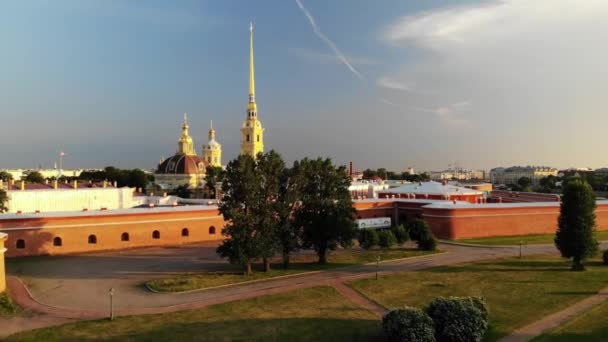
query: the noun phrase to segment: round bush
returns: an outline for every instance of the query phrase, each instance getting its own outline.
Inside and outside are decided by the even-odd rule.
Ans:
[[[359,246],[367,250],[373,247],[374,246],[378,245],[379,241],[378,232],[374,229],[361,229],[359,232],[358,243],[359,241]]]
[[[415,241],[419,240],[421,235],[425,229],[426,227],[425,222],[419,219],[416,219],[408,224],[408,226],[407,230],[409,234],[410,239]]]
[[[435,238],[432,234],[428,233],[430,234],[426,234],[417,241],[417,247],[422,250],[432,251],[436,250],[437,242]]]
[[[448,342],[458,342],[481,341],[488,327],[488,313],[484,299],[477,297],[452,297],[446,298],[440,297],[433,300],[430,304],[427,310],[427,314],[431,317],[434,323],[435,335],[436,340]]]
[[[396,242],[396,239],[392,231],[388,230],[383,230],[378,233],[379,242],[379,246],[383,248],[389,248],[393,246]]]
[[[386,314],[383,318],[382,324],[383,330],[389,342],[435,342],[433,323],[432,319],[423,311],[417,308],[405,307],[404,308],[392,310]]]
[[[391,229],[396,239],[397,244],[400,246],[407,242],[409,238],[409,235],[406,229],[403,225],[397,225],[399,226],[395,226]]]
[[[605,252],[604,250],[603,257],[603,263],[606,265],[608,265],[608,250],[606,250]]]

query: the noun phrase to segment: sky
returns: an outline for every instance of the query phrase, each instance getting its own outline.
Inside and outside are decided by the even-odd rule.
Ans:
[[[608,148],[608,65],[608,3],[604,0],[518,0],[504,1],[392,0],[374,1],[360,0],[156,1],[98,0],[6,0],[0,4],[0,168],[52,167],[61,151],[65,151],[64,168],[92,168],[108,166],[153,169],[161,158],[175,153],[184,111],[188,113],[190,131],[199,152],[206,139],[211,119],[222,147],[224,164],[238,155],[240,126],[245,117],[248,94],[248,22],[253,21],[255,29],[256,101],[265,132],[265,148],[277,150],[288,162],[305,157],[330,157],[341,165],[353,161],[356,169],[371,168],[440,170],[456,164],[464,168],[479,169],[515,165],[547,165],[557,167],[608,167],[603,151]]]

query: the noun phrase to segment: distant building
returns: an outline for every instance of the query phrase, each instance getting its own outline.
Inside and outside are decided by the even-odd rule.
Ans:
[[[373,181],[362,180],[360,181],[353,181],[348,189],[351,193],[352,198],[356,199],[365,198],[378,198],[378,192],[389,189],[390,185],[388,183],[380,181],[377,182]]]
[[[96,170],[72,169],[65,169],[61,170],[56,168],[50,169],[1,169],[0,171],[6,172],[10,174],[14,180],[20,180],[25,178],[29,173],[33,172],[37,172],[41,174],[45,179],[50,179],[63,177],[67,177],[71,178],[75,177],[79,177],[82,172],[87,171],[98,171]]]
[[[429,174],[431,180],[439,181],[446,180],[469,180],[473,179],[480,180],[487,180],[487,172],[483,170],[470,170],[450,169],[442,171],[431,171]]]
[[[550,175],[557,176],[559,171],[555,168],[542,166],[514,166],[506,168],[502,167],[495,168],[490,171],[490,181],[494,184],[516,184],[519,179],[523,177],[529,178],[532,182],[532,184],[538,184],[541,179]]]
[[[448,184],[447,181],[439,182],[431,181],[429,182],[411,183],[399,187],[393,188],[387,190],[379,191],[378,196],[380,198],[419,199],[430,200],[457,201],[465,201],[471,203],[482,203],[484,198],[484,192],[463,187]]]

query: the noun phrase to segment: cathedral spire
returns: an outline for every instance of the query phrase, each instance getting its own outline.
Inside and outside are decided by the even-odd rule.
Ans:
[[[249,80],[249,96],[248,113],[248,117],[257,117],[257,107],[255,99],[255,86],[254,65],[254,61],[253,38],[253,25],[251,21],[249,26],[250,34],[250,42],[249,65],[249,71],[250,75]]]
[[[182,133],[178,141],[178,153],[189,155],[196,155],[196,152],[195,152],[192,138],[189,135],[189,127],[187,119],[187,115],[188,114],[184,113],[184,120],[182,126]]]

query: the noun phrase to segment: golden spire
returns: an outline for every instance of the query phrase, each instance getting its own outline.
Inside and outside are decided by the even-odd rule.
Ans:
[[[249,55],[250,63],[249,93],[248,116],[253,117],[257,116],[257,108],[255,100],[255,89],[254,66],[254,62],[253,39],[253,25],[250,21],[250,57]]]
[[[182,134],[178,141],[178,153],[189,155],[195,155],[195,152],[192,138],[189,135],[189,127],[187,119],[187,115],[188,114],[184,113],[184,121],[182,127]]]
[[[213,123],[211,119],[210,123],[209,138],[210,141],[215,140],[215,130],[213,128]]]

